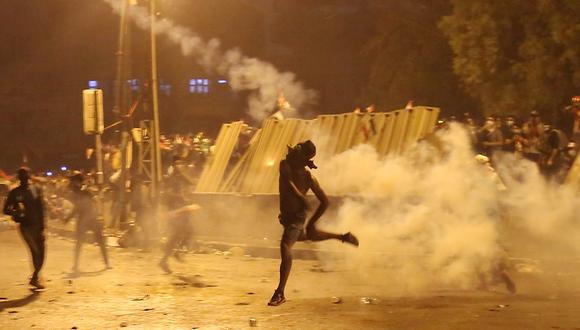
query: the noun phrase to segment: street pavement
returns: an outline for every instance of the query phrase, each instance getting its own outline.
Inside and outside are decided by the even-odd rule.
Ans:
[[[580,278],[578,269],[566,273],[552,274],[547,270],[540,273],[522,273],[514,275],[521,291],[515,295],[507,294],[502,287],[489,291],[460,291],[435,288],[431,291],[405,295],[390,289],[403,286],[404,279],[386,278],[380,283],[355,280],[349,274],[356,270],[345,268],[326,268],[317,260],[295,260],[286,293],[288,301],[279,307],[270,307],[266,305],[277,283],[279,259],[247,256],[241,249],[207,254],[186,254],[182,264],[173,259],[170,264],[175,273],[166,276],[157,265],[160,251],[144,252],[128,249],[110,248],[113,269],[104,271],[97,246],[86,245],[81,256],[81,274],[76,277],[68,273],[72,263],[73,240],[52,234],[47,238],[48,254],[43,274],[47,289],[42,292],[30,292],[26,280],[31,268],[26,248],[13,227],[0,232],[0,329],[244,329],[254,327],[266,329],[580,329]]]

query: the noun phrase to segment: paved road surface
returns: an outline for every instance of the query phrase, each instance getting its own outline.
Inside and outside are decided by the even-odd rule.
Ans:
[[[165,276],[156,265],[160,252],[145,253],[120,249],[111,249],[113,270],[103,271],[97,246],[86,246],[81,259],[82,276],[73,279],[66,271],[70,269],[73,243],[68,240],[52,236],[48,240],[48,257],[44,272],[47,290],[36,294],[29,292],[26,280],[30,268],[27,252],[15,230],[0,231],[0,329],[241,329],[250,328],[249,319],[256,318],[258,328],[267,329],[580,329],[580,277],[578,268],[567,273],[522,273],[515,276],[521,290],[516,296],[508,295],[502,287],[489,292],[471,291],[435,291],[409,296],[377,294],[386,288],[401,286],[401,279],[385,278],[383,283],[360,283],[347,286],[348,270],[322,271],[316,261],[295,261],[287,292],[288,302],[278,307],[265,306],[277,282],[278,260],[208,254],[188,254],[183,265],[171,260],[175,273]],[[374,297],[370,304],[361,303],[361,297]],[[332,303],[332,296],[341,297],[341,303]]]

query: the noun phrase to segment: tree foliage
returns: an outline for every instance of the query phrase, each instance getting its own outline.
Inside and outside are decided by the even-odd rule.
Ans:
[[[481,102],[486,113],[507,113],[524,115],[533,110],[538,110],[546,117],[552,116],[569,101],[570,96],[580,91],[580,1],[558,0],[522,0],[500,1],[474,0],[452,0],[453,12],[441,20],[439,26],[447,37],[454,54],[453,68],[466,92]]]
[[[403,107],[408,100],[415,100],[415,104],[439,106],[447,113],[460,113],[473,110],[473,102],[459,88],[459,82],[452,69],[452,52],[444,35],[437,27],[439,20],[451,10],[447,0],[436,0],[428,3],[414,0],[412,1],[375,1],[373,7],[375,26],[375,32],[366,45],[364,52],[369,58],[369,77],[363,98],[364,102],[377,103],[381,109],[394,109]]]

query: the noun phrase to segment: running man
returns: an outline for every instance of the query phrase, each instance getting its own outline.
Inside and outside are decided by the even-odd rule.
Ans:
[[[43,289],[44,285],[39,278],[39,274],[44,263],[45,257],[45,236],[44,232],[45,226],[45,207],[42,194],[42,189],[37,185],[30,183],[31,176],[30,171],[27,167],[22,167],[17,171],[17,176],[20,182],[19,186],[11,190],[8,195],[3,210],[4,214],[11,216],[13,220],[19,224],[20,232],[30,251],[32,259],[34,271],[28,283],[37,289]]]
[[[193,235],[193,227],[191,215],[193,211],[200,209],[199,205],[190,203],[190,198],[188,189],[191,185],[190,179],[185,172],[185,166],[183,160],[178,156],[174,156],[172,170],[166,181],[166,192],[165,190],[166,203],[170,211],[165,214],[165,218],[168,222],[169,236],[162,258],[158,264],[166,274],[172,273],[168,263],[169,257],[173,256],[179,261],[184,262],[179,253],[180,248],[188,245]]]
[[[98,218],[97,207],[92,193],[84,186],[85,178],[82,173],[78,172],[70,176],[71,201],[74,207],[68,217],[64,219],[65,223],[69,221],[74,215],[76,218],[76,241],[74,257],[74,264],[72,270],[72,274],[79,274],[79,259],[82,245],[85,241],[85,236],[87,231],[92,231],[95,236],[96,241],[100,247],[101,252],[106,269],[111,269],[109,262],[106,244],[102,231],[103,227],[102,223]]]
[[[313,175],[305,167],[317,169],[312,160],[316,153],[316,148],[312,141],[308,140],[298,144],[294,147],[289,149],[286,158],[280,162],[279,170],[280,222],[284,228],[280,246],[281,254],[280,277],[279,284],[268,304],[270,306],[277,306],[285,302],[284,290],[292,267],[292,247],[298,241],[320,241],[334,239],[349,243],[355,246],[359,245],[358,239],[349,232],[343,235],[321,231],[315,228],[316,223],[326,210],[329,204],[328,198]],[[320,203],[318,207],[306,223],[306,214],[309,207],[306,195],[309,190],[313,191]]]

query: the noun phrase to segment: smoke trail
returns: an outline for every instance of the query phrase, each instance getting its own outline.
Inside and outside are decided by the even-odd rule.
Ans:
[[[156,21],[155,32],[166,37],[174,43],[179,46],[183,55],[195,58],[197,62],[207,70],[228,77],[231,88],[237,91],[251,91],[248,102],[248,113],[255,121],[260,121],[267,117],[274,109],[278,95],[281,91],[287,100],[291,103],[294,109],[300,109],[315,102],[317,95],[315,91],[305,88],[301,82],[297,81],[295,74],[288,72],[281,72],[271,64],[261,60],[243,55],[239,49],[222,50],[220,40],[212,39],[206,42],[191,30],[182,26],[177,25],[167,18]],[[149,14],[146,8],[138,6],[129,6],[129,15],[138,26],[143,29],[149,29]],[[103,0],[110,5],[116,13],[121,13],[122,0]],[[293,110],[293,113],[286,113],[289,117],[298,115],[297,110]]]
[[[331,194],[349,196],[339,208],[337,216],[338,224],[333,230],[351,230],[360,236],[361,248],[347,255],[348,264],[360,270],[360,276],[367,282],[396,281],[407,293],[436,288],[475,288],[482,279],[491,279],[506,259],[505,243],[510,243],[508,253],[512,252],[514,242],[505,240],[506,227],[516,230],[520,237],[530,234],[529,243],[539,244],[533,237],[557,237],[567,250],[577,246],[580,198],[567,188],[546,183],[538,173],[530,170],[531,164],[526,161],[504,160],[500,167],[505,173],[508,191],[499,191],[488,168],[476,162],[466,130],[454,124],[448,131],[440,132],[436,136],[438,143],[421,143],[404,155],[380,159],[373,148],[367,145],[361,145],[329,159],[319,159],[321,171],[317,174],[324,189]]]

